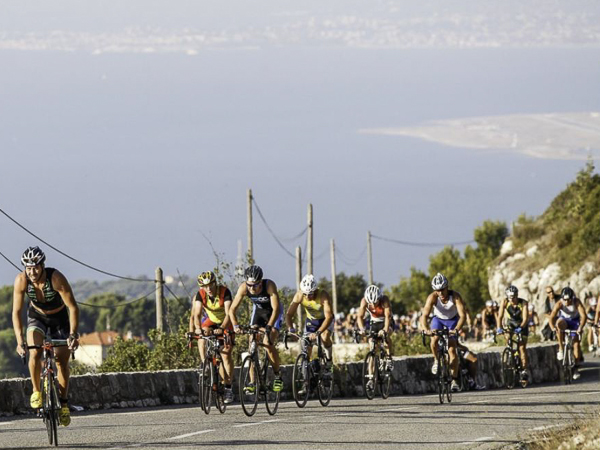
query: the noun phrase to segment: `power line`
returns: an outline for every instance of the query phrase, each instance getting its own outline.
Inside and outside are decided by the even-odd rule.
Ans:
[[[458,242],[442,243],[438,243],[428,242],[430,243],[422,242],[414,242],[406,241],[384,237],[371,234],[371,237],[377,239],[402,245],[410,246],[423,247],[434,247],[455,246],[459,246],[464,245],[471,244],[475,242],[475,240],[464,241]]]
[[[252,201],[256,207],[257,211],[258,212],[261,219],[270,233],[277,243],[288,255],[294,259],[295,259],[295,255],[293,254],[284,246],[268,224],[259,207],[256,201],[254,196],[252,196]]]
[[[340,257],[341,260],[347,265],[353,266],[359,262],[365,253],[367,249],[367,246],[365,245],[359,255],[355,258],[351,258],[344,254],[344,252],[340,249],[338,245],[336,245],[336,251]]]
[[[1,252],[0,251],[0,255],[10,264],[17,269],[17,271],[21,272],[23,270],[16,265],[7,257]]]
[[[281,238],[282,241],[287,242],[292,242],[297,240],[303,236],[307,231],[308,229],[308,224],[302,231],[295,236],[290,238]]]
[[[131,304],[145,299],[152,294],[156,292],[157,288],[154,288],[154,289],[144,296],[139,298],[127,301],[117,305],[97,305],[81,302],[77,302],[78,304],[90,307],[93,307],[103,309],[115,309],[121,307],[126,306]]]
[[[40,241],[60,254],[73,261],[90,269],[109,276],[125,280],[141,282],[153,282],[156,280],[139,279],[122,276],[96,268],[79,260],[74,258],[58,249],[47,242],[26,228],[0,208],[0,212],[6,216],[10,220],[29,234]]]

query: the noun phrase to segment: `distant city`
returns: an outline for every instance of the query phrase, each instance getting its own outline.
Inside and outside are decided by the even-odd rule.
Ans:
[[[600,46],[600,10],[591,2],[548,2],[540,0],[525,2],[441,2],[438,8],[407,8],[406,2],[374,2],[372,8],[358,11],[321,13],[310,11],[292,11],[286,14],[267,14],[263,23],[249,23],[217,29],[190,28],[168,29],[160,27],[132,26],[118,31],[94,33],[62,30],[47,32],[22,31],[0,32],[0,49],[25,50],[81,51],[97,54],[108,53],[182,53],[192,55],[206,49],[253,49],[286,46],[317,46],[377,49],[428,48],[495,48],[577,46]]]

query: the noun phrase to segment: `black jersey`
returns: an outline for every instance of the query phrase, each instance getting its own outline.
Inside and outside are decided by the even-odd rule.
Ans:
[[[52,287],[52,276],[55,271],[55,268],[45,268],[46,276],[46,281],[42,289],[45,298],[41,301],[37,299],[34,286],[27,277],[27,283],[26,294],[32,304],[42,310],[53,310],[63,305],[64,301],[58,292]]]
[[[251,294],[248,289],[246,294],[250,299],[255,307],[258,308],[272,311],[273,309],[271,303],[271,297],[267,290],[269,280],[265,278],[262,282],[262,288],[259,294]]]

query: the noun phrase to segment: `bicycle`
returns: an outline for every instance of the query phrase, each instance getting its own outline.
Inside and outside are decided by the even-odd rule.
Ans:
[[[573,373],[575,369],[575,362],[576,364],[573,348],[573,338],[577,336],[581,338],[580,334],[576,331],[570,330],[565,330],[564,333],[563,358],[562,362],[563,374],[565,384],[572,384],[573,380]]]
[[[521,332],[517,333],[513,331],[508,331],[507,345],[503,351],[501,357],[502,377],[504,386],[508,389],[512,389],[518,381],[522,388],[526,388],[529,382],[528,377],[524,376],[521,360],[519,353],[519,344],[522,344],[523,338]],[[513,338],[516,334],[516,339]]]
[[[280,398],[280,391],[274,391],[273,386],[275,378],[273,369],[265,349],[261,350],[259,349],[265,345],[257,342],[259,335],[265,334],[265,330],[252,327],[241,327],[238,333],[251,335],[251,340],[250,349],[247,356],[243,360],[240,368],[239,387],[240,400],[244,413],[250,417],[255,414],[260,396],[264,396],[267,411],[270,415],[274,415],[277,411]],[[269,345],[272,345],[270,336],[267,334]]]
[[[226,340],[229,340],[229,336],[225,335],[222,336],[214,335],[205,336],[201,334],[190,333],[188,337],[190,344],[192,339],[201,339],[205,341],[205,358],[199,368],[199,399],[201,407],[205,414],[209,414],[212,405],[213,395],[215,404],[221,414],[225,413],[227,404],[224,402],[225,383],[223,378],[220,371],[224,369],[221,352]]]
[[[286,349],[288,349],[287,341],[290,335],[296,337],[302,341],[301,346],[302,350],[295,362],[292,374],[292,391],[294,399],[298,407],[303,408],[307,403],[311,390],[316,390],[319,401],[322,406],[328,406],[332,397],[333,387],[332,376],[331,371],[327,369],[329,361],[326,356],[323,347],[321,335],[317,333],[317,346],[318,358],[309,362],[308,351],[314,344],[308,337],[310,333],[305,333],[301,335],[287,332],[284,333],[284,344]]]
[[[444,404],[445,398],[450,404],[452,400],[452,392],[451,388],[452,378],[450,367],[448,345],[450,330],[447,328],[439,330],[431,330],[431,335],[438,336],[439,338],[437,344],[437,363],[438,367],[437,374],[437,385],[440,404]],[[422,333],[423,346],[426,346],[425,337],[425,332]]]
[[[470,375],[468,363],[464,356],[467,351],[457,346],[457,352],[459,359],[459,372],[458,383],[460,387],[460,391],[462,392],[470,390],[472,385],[474,382]]]
[[[61,407],[59,392],[59,387],[57,377],[57,371],[54,348],[59,347],[65,347],[69,344],[54,344],[52,339],[45,337],[44,342],[41,346],[27,346],[27,349],[43,349],[41,378],[40,383],[42,399],[42,407],[38,409],[37,415],[42,418],[47,430],[49,443],[51,445],[58,446],[58,435],[57,431],[59,422],[59,414]],[[22,360],[25,365],[26,360],[26,356],[22,356]],[[75,358],[73,352],[71,357]]]
[[[372,400],[376,394],[377,385],[383,399],[387,399],[391,391],[391,369],[387,363],[388,358],[384,345],[388,336],[386,332],[383,336],[379,336],[378,332],[368,331],[367,338],[369,343],[370,349],[365,357],[362,368],[362,378],[363,390],[367,399]]]

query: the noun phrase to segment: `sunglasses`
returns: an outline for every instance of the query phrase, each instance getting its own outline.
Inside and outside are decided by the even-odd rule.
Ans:
[[[262,282],[263,281],[261,281],[254,283],[249,283],[247,280],[246,283],[247,287],[252,288],[259,286]]]

